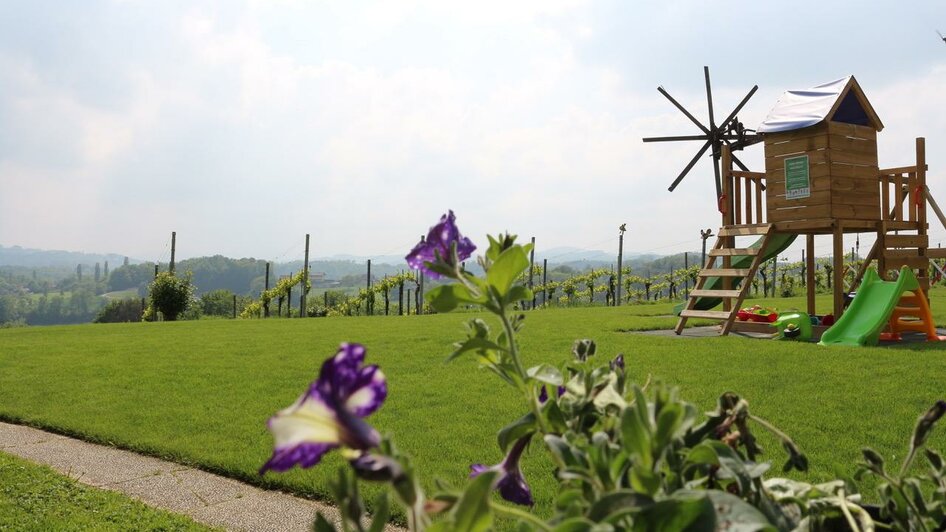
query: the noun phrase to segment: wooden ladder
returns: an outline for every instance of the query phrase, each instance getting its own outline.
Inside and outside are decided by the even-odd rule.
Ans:
[[[725,226],[720,229],[714,247],[708,252],[706,261],[699,275],[695,288],[690,292],[687,304],[681,314],[674,333],[680,335],[689,317],[723,320],[720,335],[727,335],[731,330],[741,304],[745,297],[763,259],[762,253],[768,244],[773,233],[771,224]],[[698,299],[704,297],[723,299],[723,310],[700,310],[694,309]],[[760,234],[763,238],[760,246],[748,248],[736,248],[734,244],[736,236],[753,236]],[[731,268],[731,261],[734,256],[750,256],[754,257],[749,268]],[[706,289],[707,279],[717,278],[722,281],[722,289]],[[722,263],[721,267],[715,267],[716,258],[721,258]]]

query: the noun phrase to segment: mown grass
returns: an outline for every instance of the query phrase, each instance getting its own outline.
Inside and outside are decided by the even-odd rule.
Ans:
[[[155,509],[119,493],[85,486],[73,479],[57,473],[48,467],[34,464],[0,452],[0,530],[135,530],[194,531],[215,530],[194,522],[186,517]]]
[[[517,395],[469,359],[443,365],[451,343],[463,335],[462,322],[473,314],[428,316],[115,324],[0,330],[0,417],[137,450],[270,486],[318,497],[327,495],[326,482],[341,463],[335,453],[316,469],[257,477],[256,470],[270,456],[272,441],[263,424],[271,413],[291,403],[306,387],[322,361],[344,341],[358,341],[368,346],[368,362],[380,364],[389,378],[390,396],[384,407],[369,420],[383,432],[393,434],[400,448],[412,456],[430,487],[435,477],[461,483],[473,462],[495,463],[502,459],[494,441],[497,429],[524,413]],[[830,347],[739,338],[677,339],[634,334],[626,331],[672,327],[671,304],[604,308],[547,309],[529,312],[521,342],[528,364],[565,362],[575,338],[594,338],[602,361],[625,352],[629,370],[642,383],[649,374],[681,387],[682,396],[709,411],[722,391],[735,391],[750,400],[753,412],[774,422],[796,439],[812,460],[811,472],[794,477],[814,482],[853,472],[861,446],[870,445],[889,457],[902,456],[916,417],[943,394],[946,359],[943,346],[921,344],[899,349]],[[525,472],[534,489],[539,511],[546,513],[556,492],[549,465],[542,453],[532,449],[525,459]],[[772,460],[781,464],[781,452],[772,439],[762,438]],[[943,433],[934,435],[933,446],[946,449]],[[792,302],[775,300],[782,309]]]

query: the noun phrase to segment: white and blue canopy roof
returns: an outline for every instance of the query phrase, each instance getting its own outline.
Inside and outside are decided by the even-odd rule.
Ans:
[[[760,133],[776,133],[796,130],[816,125],[826,120],[859,125],[870,126],[877,131],[883,130],[883,125],[852,75],[807,89],[785,91],[764,121],[756,130]]]

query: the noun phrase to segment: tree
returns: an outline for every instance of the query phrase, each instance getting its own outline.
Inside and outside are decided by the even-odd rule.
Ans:
[[[141,320],[142,311],[141,302],[136,299],[111,300],[99,313],[94,322],[97,323],[109,323],[136,322]]]
[[[161,312],[166,321],[173,321],[190,306],[193,298],[194,288],[191,282],[190,273],[182,277],[177,277],[169,272],[160,272],[150,286],[151,310]]]

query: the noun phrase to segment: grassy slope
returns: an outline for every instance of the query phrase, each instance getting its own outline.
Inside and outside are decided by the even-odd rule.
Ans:
[[[496,463],[501,458],[494,442],[496,430],[522,413],[516,396],[468,359],[446,367],[442,362],[451,342],[463,335],[462,322],[471,314],[430,316],[90,325],[0,330],[0,417],[32,423],[147,452],[258,482],[255,471],[271,452],[271,439],[263,423],[272,412],[291,403],[313,378],[321,361],[343,341],[360,341],[368,346],[370,362],[381,364],[390,381],[390,398],[370,422],[395,438],[428,476],[460,482],[472,462]],[[734,338],[674,339],[628,334],[625,329],[671,328],[676,320],[659,316],[669,312],[669,304],[636,307],[558,309],[530,312],[522,340],[528,363],[565,361],[574,338],[596,338],[602,358],[625,352],[630,370],[642,381],[650,374],[681,386],[684,396],[708,411],[721,391],[732,390],[747,396],[755,412],[787,430],[811,456],[813,469],[808,480],[823,480],[838,471],[850,475],[861,446],[869,444],[888,456],[901,456],[916,416],[942,394],[946,359],[938,346],[920,345],[908,349],[836,348]],[[309,494],[325,495],[325,481],[340,462],[333,454],[324,466],[308,471],[266,475],[263,483]],[[555,489],[542,454],[531,451],[524,465],[540,506],[548,507]],[[777,460],[782,457],[771,440],[762,439]],[[946,439],[937,434],[933,446],[943,449]]]
[[[152,508],[140,502],[115,492],[88,487],[57,473],[45,466],[36,465],[0,452],[0,529],[35,530],[161,530],[169,531],[186,530],[212,530],[185,517]]]

